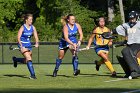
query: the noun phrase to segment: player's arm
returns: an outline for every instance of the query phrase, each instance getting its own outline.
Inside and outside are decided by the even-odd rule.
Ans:
[[[22,44],[20,39],[24,29],[23,26],[21,26],[18,32],[18,37],[17,35],[18,42],[20,46],[21,48],[22,46]]]
[[[95,36],[95,34],[91,34],[91,35],[88,41],[88,45],[86,47],[88,50],[91,45]],[[93,29],[93,33],[96,33],[95,29],[94,31]]]
[[[35,40],[36,44],[35,42],[35,47],[38,47],[39,46],[38,41],[39,43],[38,35],[35,27],[33,25],[33,31],[34,29],[33,33]]]
[[[125,36],[123,37],[128,36],[126,34],[126,29],[127,31],[125,24],[126,26],[125,22],[124,24],[118,26],[114,29],[112,30],[112,34],[116,34],[118,35]]]
[[[79,36],[80,36],[78,42],[79,47],[80,46],[83,38],[83,34],[81,26],[78,24],[76,24],[78,28]]]
[[[66,41],[71,45],[73,46],[76,51],[76,46],[68,37],[68,29],[66,25],[63,27],[63,31],[65,40]]]
[[[125,23],[121,25],[120,25],[114,29],[112,30],[112,34],[116,34],[122,36],[123,36],[123,40],[124,41],[120,42],[121,43],[115,46],[116,47],[127,45],[128,36],[127,35],[127,27],[125,25],[127,24]]]

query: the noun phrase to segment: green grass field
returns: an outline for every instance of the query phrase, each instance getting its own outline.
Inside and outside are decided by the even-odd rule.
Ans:
[[[53,69],[54,71],[55,64],[34,64],[34,66],[38,80],[32,80],[28,79],[29,75],[29,73],[26,65],[20,65],[16,68],[13,67],[12,64],[1,64],[0,67],[0,93],[110,93],[120,93],[132,91],[131,93],[135,92],[136,93],[140,93],[140,79],[132,79],[134,80],[123,79],[121,78],[125,75],[122,69],[119,64],[114,64],[114,68],[115,68],[118,74],[117,78],[114,78],[110,77],[110,74],[108,70],[105,66],[105,65],[101,66],[101,68],[99,72],[98,73],[95,69],[94,59],[95,60],[100,58],[95,54],[94,50],[90,50],[86,51],[83,51],[78,53],[79,59],[79,63],[91,63],[89,64],[79,64],[79,67],[82,73],[78,76],[73,76],[73,72],[72,65],[70,64],[62,64],[58,73],[58,75],[56,78],[52,77]],[[58,46],[56,45],[40,45],[39,50],[39,62],[42,63],[55,63],[55,60],[57,56]],[[12,63],[12,56],[21,57],[23,57],[22,56],[18,50],[14,51],[10,51],[8,45],[5,45],[3,49],[3,57],[0,58],[1,62],[4,61],[4,63]],[[38,63],[38,51],[35,47],[33,50],[33,63]],[[113,58],[114,56],[113,63],[117,63],[115,56],[120,54],[122,47],[114,49]],[[71,57],[72,57],[69,51],[68,52],[63,60],[63,63],[71,63]],[[112,61],[111,56],[112,58],[112,50],[110,50],[110,60]],[[1,51],[2,51],[2,47],[0,45],[0,51]],[[0,54],[0,56],[2,56],[2,52]],[[84,47],[86,46],[81,46]]]
[[[73,76],[72,64],[66,65],[67,64],[62,64],[58,73],[58,77],[52,77],[52,73],[55,65],[43,64],[39,64],[41,65],[34,64],[35,72],[36,70],[37,80],[32,80],[28,79],[29,73],[27,69],[26,65],[19,65],[17,66],[19,67],[15,68],[11,65],[0,65],[0,93],[120,93],[129,91],[133,91],[136,93],[140,93],[140,79],[136,79],[128,80],[129,79],[122,80],[122,78],[124,75],[120,65],[116,64],[114,64],[114,67],[118,73],[118,74],[117,78],[114,78],[110,77],[110,74],[108,70],[105,66],[106,65],[102,65],[100,71],[98,72],[96,72],[94,64],[79,64],[79,67],[81,71],[81,74],[78,76]]]

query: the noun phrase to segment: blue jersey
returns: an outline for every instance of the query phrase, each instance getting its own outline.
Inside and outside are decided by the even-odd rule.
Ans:
[[[31,42],[30,41],[31,37],[33,34],[33,25],[30,26],[30,29],[27,28],[25,24],[24,23],[23,28],[24,28],[21,36],[20,39],[21,42],[23,47],[31,47]],[[31,50],[30,48],[29,50]]]
[[[67,24],[66,24],[68,28],[68,37],[70,40],[71,41],[74,43],[77,43],[76,34],[77,36],[78,29],[75,23],[73,27],[74,28],[69,28],[71,27]],[[69,45],[69,43],[65,41],[64,37],[64,33],[62,33],[62,37],[59,43],[59,49],[63,49],[68,47]]]

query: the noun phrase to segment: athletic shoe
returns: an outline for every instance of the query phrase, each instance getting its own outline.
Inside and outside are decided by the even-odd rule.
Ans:
[[[58,70],[55,69],[53,73],[53,77],[56,77],[57,75]]]
[[[30,76],[29,79],[37,79],[36,76]]]
[[[112,77],[116,77],[117,75],[117,74],[114,70],[111,76]]]
[[[16,56],[15,58],[15,56],[12,57],[13,61],[13,65],[16,69],[17,66]]]
[[[74,76],[78,76],[76,75],[80,74],[80,70],[75,70],[74,72]]]
[[[98,61],[96,59],[95,61],[96,69],[98,72],[101,65],[98,65]]]

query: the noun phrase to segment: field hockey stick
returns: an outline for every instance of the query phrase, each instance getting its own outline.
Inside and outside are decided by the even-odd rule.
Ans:
[[[18,47],[12,47],[12,45],[10,45],[9,48],[11,50],[20,50],[20,48]],[[24,48],[29,48],[36,47],[34,45],[30,47],[26,47]]]
[[[100,47],[104,47],[109,45],[95,45],[97,46],[89,47],[89,49],[94,49]],[[88,50],[87,48],[82,48],[80,49],[79,50],[79,51]]]
[[[113,48],[121,47],[122,46],[126,46],[126,44],[119,44],[117,45],[113,45]]]
[[[87,50],[87,48],[81,48],[77,51],[82,51]],[[88,49],[94,49],[96,47],[91,47]]]
[[[114,44],[113,47],[114,48],[121,47],[122,46],[126,46],[127,45],[127,41],[125,40],[123,41],[118,44]]]
[[[105,33],[100,34],[102,33],[93,33],[91,34],[96,34],[100,35],[105,39],[116,39],[117,37],[118,36],[114,36],[110,33],[112,32],[103,32]]]

